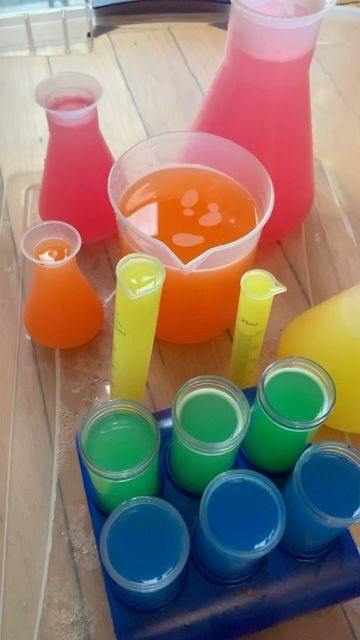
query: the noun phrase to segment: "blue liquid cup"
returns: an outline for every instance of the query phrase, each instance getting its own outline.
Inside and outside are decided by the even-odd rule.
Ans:
[[[311,446],[302,454],[282,491],[287,513],[287,523],[281,544],[282,548],[300,559],[310,560],[322,555],[330,549],[344,530],[360,521],[360,451],[348,445],[335,442],[323,442]]]
[[[280,541],[285,525],[285,509],[280,492],[272,482],[257,472],[239,469],[220,474],[209,484],[203,495],[200,506],[199,518],[193,530],[192,550],[194,559],[203,571],[210,579],[223,584],[232,584],[248,578],[260,567],[263,559]]]
[[[138,610],[155,610],[167,604],[176,596],[184,581],[190,546],[188,529],[182,517],[174,507],[162,499],[150,497],[138,497],[125,502],[116,509],[106,521],[101,534],[100,543],[100,555],[104,567],[110,577],[115,593],[129,606]]]

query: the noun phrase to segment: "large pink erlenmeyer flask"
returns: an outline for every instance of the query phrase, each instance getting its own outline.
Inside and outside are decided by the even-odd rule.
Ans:
[[[252,152],[268,170],[275,189],[275,204],[273,213],[263,231],[261,243],[274,242],[294,230],[304,219],[310,211],[314,195],[313,163],[309,79],[309,68],[322,16],[333,0],[232,0],[227,46],[224,60],[205,99],[194,126],[196,130],[210,132],[232,139]]]
[[[45,80],[36,87],[35,98],[38,104],[45,108],[48,122],[50,135],[40,193],[39,210],[42,220],[57,220],[69,223],[78,230],[84,243],[92,243],[116,235],[115,218],[107,194],[107,179],[114,160],[100,132],[98,119],[97,104],[102,92],[101,87],[95,79],[87,75],[78,73],[59,73]]]

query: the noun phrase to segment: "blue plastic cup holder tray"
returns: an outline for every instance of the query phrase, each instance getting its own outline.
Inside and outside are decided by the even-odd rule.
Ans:
[[[187,640],[208,638],[207,640],[230,639],[271,626],[283,620],[360,596],[360,560],[359,553],[350,533],[346,530],[330,552],[315,562],[300,562],[277,548],[271,551],[256,574],[240,584],[232,586],[223,586],[210,581],[198,568],[190,556],[188,571],[184,586],[177,597],[168,605],[156,611],[144,612],[132,610],[115,595],[107,575],[103,568],[105,587],[117,640]],[[160,454],[163,476],[162,497],[178,509],[191,531],[198,514],[200,497],[186,493],[176,486],[168,473],[166,458],[172,428],[171,411],[168,409],[155,414],[161,430],[161,447]],[[98,550],[101,531],[107,516],[98,507],[94,499],[90,480],[86,469],[79,458],[82,476],[96,543]],[[240,452],[237,457],[235,466],[241,468],[252,468]],[[245,391],[248,401],[252,403],[256,390],[252,388]],[[280,485],[284,478],[271,476]]]

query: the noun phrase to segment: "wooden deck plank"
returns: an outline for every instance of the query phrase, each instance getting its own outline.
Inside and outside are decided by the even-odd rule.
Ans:
[[[147,134],[151,135],[174,129],[185,129],[189,127],[201,102],[202,94],[197,82],[191,74],[170,32],[160,28],[146,31],[115,32],[110,35],[120,65],[126,78],[127,83],[142,119]]]
[[[145,130],[138,113],[137,108],[128,89],[126,81],[120,69],[113,49],[112,36],[104,36],[95,40],[93,51],[86,55],[56,56],[50,57],[50,66],[53,73],[72,71],[90,74],[98,80],[103,88],[103,94],[98,105],[100,121],[100,127],[105,139],[113,154],[115,159],[128,148],[145,137]]]
[[[97,38],[92,54],[38,58],[0,59],[1,89],[0,167],[8,188],[12,230],[17,241],[22,229],[22,203],[25,187],[38,178],[45,153],[48,133],[44,113],[33,101],[32,92],[37,82],[53,72],[75,70],[96,75],[105,89],[99,105],[101,129],[115,157],[147,134],[190,126],[222,56],[225,33],[215,26],[188,24],[123,28]],[[114,275],[114,266],[119,256],[117,240],[93,251],[84,250],[78,260],[107,305],[105,331],[88,347],[61,355],[61,425],[59,473],[53,540],[40,636],[42,640],[62,640],[69,638],[110,640],[112,633],[98,562],[94,549],[73,442],[75,432],[92,403],[107,396],[110,373]],[[315,301],[337,291],[357,277],[356,248],[350,251],[348,228],[336,207],[325,217],[329,202],[334,208],[333,189],[340,193],[340,206],[346,211],[352,226],[358,234],[358,218],[354,215],[358,181],[353,156],[343,159],[351,142],[358,142],[358,133],[348,134],[348,127],[357,127],[358,94],[353,92],[350,103],[345,104],[339,92],[348,93],[353,71],[341,76],[336,61],[325,53],[332,48],[324,43],[313,69],[313,81],[321,83],[332,100],[330,105],[320,91],[315,97],[316,154],[328,158],[336,146],[339,155],[333,168],[323,164],[322,182],[318,183],[320,198],[302,237],[294,236],[285,243],[259,251],[255,264],[271,271],[288,286],[288,292],[276,298],[260,364],[261,368],[275,357],[280,334],[289,321],[309,305],[309,291]],[[157,341],[151,364],[147,405],[154,410],[169,406],[176,391],[185,380],[200,373],[226,374],[231,346],[229,334],[224,334],[216,340],[196,346],[176,346]],[[345,605],[314,613],[251,636],[255,640],[271,640],[292,637],[296,640],[335,637],[339,640],[360,639],[359,599]],[[41,371],[34,375],[35,357],[28,342],[21,343],[27,368],[20,374],[24,400],[18,419],[25,424],[27,414],[31,413],[44,426],[44,408],[51,413],[52,370],[42,350],[36,350]],[[8,294],[6,313],[0,313],[0,330],[9,337],[0,348],[1,357],[10,363],[7,373],[11,374],[15,336],[13,326],[17,277],[14,249],[9,246],[10,224],[0,238],[2,253],[0,288]],[[25,460],[17,491],[20,496],[15,504],[30,519],[30,507],[21,501],[26,477],[30,474],[40,489],[32,502],[46,504],[48,495],[42,481],[50,467],[38,464],[39,450],[47,460],[51,460],[51,439],[46,442],[39,432],[26,435],[21,450],[15,448],[15,464],[28,449],[31,455]],[[25,639],[26,627],[20,630],[20,622],[31,618],[32,595],[24,594],[27,599],[22,616],[12,623],[4,640]],[[0,449],[6,455],[9,446],[7,430],[11,403],[9,396],[4,398]],[[36,537],[36,525],[32,524],[32,533],[21,549],[24,564],[28,554],[37,553],[45,538]],[[347,440],[359,446],[360,436],[347,435],[324,428],[321,437]],[[23,592],[31,588],[32,568],[31,562],[26,570]],[[8,596],[7,606],[15,608],[16,592]],[[334,117],[337,123],[334,134],[325,139]],[[19,531],[21,520],[15,519],[12,531]],[[4,495],[0,492],[0,514],[4,505]],[[303,260],[304,245],[308,253],[308,264]],[[40,450],[34,446],[39,438],[43,441]],[[17,546],[10,550],[14,562]],[[326,75],[336,65],[331,78]],[[333,30],[328,38],[337,39]],[[307,281],[309,266],[312,281]],[[339,128],[345,118],[347,126]]]
[[[34,626],[43,566],[44,549],[46,544],[46,529],[41,526],[48,516],[49,492],[51,476],[51,443],[45,429],[44,409],[39,378],[31,342],[21,334],[19,358],[21,364],[15,381],[13,377],[13,368],[16,363],[17,313],[19,298],[19,276],[16,247],[22,224],[22,208],[13,209],[11,183],[15,174],[39,170],[41,166],[43,141],[46,133],[32,98],[33,84],[40,80],[47,66],[45,59],[37,59],[30,70],[26,59],[18,61],[0,59],[2,89],[0,141],[1,150],[1,169],[6,188],[6,204],[9,217],[2,226],[2,236],[7,242],[7,250],[13,254],[1,277],[10,277],[7,283],[2,282],[2,292],[7,293],[7,305],[2,316],[6,326],[2,327],[7,338],[1,345],[1,361],[7,364],[7,373],[9,377],[8,398],[4,405],[4,428],[2,438],[7,440],[3,460],[7,460],[11,451],[12,460],[10,468],[4,467],[9,473],[9,511],[4,515],[7,505],[2,494],[1,511],[6,520],[6,529],[1,533],[6,535],[2,565],[4,576],[3,622],[2,633],[4,638],[27,638],[29,630]],[[13,440],[9,441],[13,421]],[[15,409],[13,416],[10,408],[13,401]],[[22,604],[20,615],[19,600]]]
[[[48,526],[51,521],[51,487],[54,457],[54,443],[56,411],[55,373],[54,352],[35,345],[26,337],[20,316],[20,342],[19,367],[14,392],[15,413],[14,418],[14,430],[10,476],[10,494],[7,535],[4,610],[4,625],[2,629],[4,639],[15,638],[27,640],[28,634],[34,631],[39,600],[47,555],[47,538]],[[23,218],[22,198],[29,175],[32,182],[33,174],[24,174],[9,177],[7,185],[7,199],[13,222],[13,233],[21,233],[19,221]],[[69,548],[65,548],[58,555],[68,587],[69,596],[74,603],[79,595]],[[15,337],[17,332],[17,313],[7,315]],[[19,273],[16,273],[16,280],[12,283],[15,296],[19,296]],[[17,611],[20,597],[23,605],[17,615],[11,612]],[[9,246],[15,251],[15,245],[10,242]],[[64,505],[61,501],[57,508],[62,509]],[[25,286],[29,278],[24,277]],[[12,357],[8,362],[16,362]],[[8,421],[7,432],[11,425]],[[15,244],[19,239],[14,237]]]
[[[215,74],[224,56],[227,31],[216,24],[211,24],[181,23],[179,24],[174,24],[170,27],[170,31],[179,46],[188,65],[195,77],[203,93],[206,93],[212,82]]]
[[[32,57],[30,62],[28,57],[10,58],[0,58],[1,98],[1,122],[0,133],[1,169],[5,185],[9,176],[20,172],[35,171],[41,170],[48,137],[46,121],[41,110],[33,99],[35,85],[48,75],[48,66],[45,58]]]
[[[5,584],[7,590],[4,602],[5,624],[3,628],[4,638],[27,638],[33,627],[42,575],[48,519],[46,511],[49,506],[50,476],[53,451],[50,441],[48,452],[42,452],[41,448],[48,440],[29,430],[29,443],[23,438],[20,443],[17,433],[13,455],[13,463],[24,467],[24,472],[15,478],[16,482],[11,498],[12,514],[9,524],[9,541],[17,538],[23,559],[22,563],[15,547],[7,548],[7,562],[10,568],[7,572],[7,579],[12,583],[12,590]],[[11,108],[7,109],[7,104],[12,105],[13,69],[9,69],[8,75],[3,75],[3,82],[9,83],[1,107],[5,126],[1,131],[4,137],[5,148],[9,148],[6,137],[12,136],[13,142],[9,155],[2,154],[2,167],[7,179],[7,197],[15,242],[17,246],[23,227],[23,206],[25,189],[41,175],[31,171],[41,167],[45,150],[43,142],[48,134],[45,116],[33,101],[29,102],[28,97],[36,83],[48,74],[47,61],[34,59],[34,67],[40,71],[26,74],[21,65],[20,70],[24,76],[22,91],[18,88],[17,101],[11,114]],[[18,391],[21,395],[23,411],[30,411],[40,430],[46,422],[41,412],[43,408],[42,400],[55,399],[54,389],[49,388],[51,376],[45,374],[36,378],[30,367],[35,366],[34,351],[26,358],[21,353],[21,365],[27,369],[23,374],[23,382],[18,383]],[[49,592],[54,595],[52,566],[62,566],[62,574],[72,608],[77,610],[77,617],[80,622],[83,614],[76,562],[72,556],[73,550],[72,531],[65,531],[65,536],[71,544],[56,545],[57,530],[54,536],[54,545],[50,559]],[[34,484],[42,489],[34,493],[42,508],[37,510],[38,516],[24,526],[25,519],[31,517],[31,507],[35,503],[30,501],[27,509],[14,500],[14,495],[23,495],[20,484],[26,482],[25,470],[29,476],[31,471]],[[88,599],[92,615],[96,617],[96,625],[106,628],[105,619],[110,630],[110,624],[106,601],[95,596]],[[72,471],[68,481],[70,489],[64,498],[71,505],[75,485],[78,491],[79,499],[82,505],[84,500],[77,460],[72,463],[77,476]],[[12,173],[15,162],[11,151],[22,147],[21,164],[25,172]],[[39,111],[39,127],[44,126],[45,132],[39,138],[37,128],[32,126],[32,120],[28,124],[29,111],[36,119]],[[86,580],[88,592],[94,591],[94,583],[99,591],[103,586],[98,568],[98,581]],[[34,463],[29,452],[32,446],[36,446],[36,455],[40,456],[41,464]],[[10,610],[15,609],[20,598],[24,604],[19,615],[14,615]],[[63,504],[58,496],[57,510],[61,515]],[[8,318],[16,329],[16,313]],[[43,366],[44,352],[53,355],[52,351],[43,350],[40,362]],[[32,402],[31,410],[25,401],[28,395]],[[34,388],[35,383],[42,384],[42,391]],[[67,444],[74,451],[73,437]],[[101,291],[106,294],[106,287],[100,282]],[[18,283],[14,282],[13,291],[18,292]],[[26,340],[25,346],[32,349],[30,341]],[[27,464],[22,464],[22,458],[25,454]],[[46,591],[45,595],[47,603],[50,595]],[[29,568],[23,576],[24,567]],[[17,120],[12,117],[12,113],[16,114]],[[33,490],[29,484],[28,493]],[[91,73],[91,63],[87,69]],[[57,631],[63,627],[58,624]],[[42,524],[41,534],[38,528]],[[64,447],[61,441],[63,455]],[[45,638],[49,637],[45,631]]]
[[[339,640],[354,640],[354,637],[340,605],[331,607],[276,625],[272,628],[253,634],[244,637],[244,640],[290,640],[319,640],[319,638],[329,638]]]

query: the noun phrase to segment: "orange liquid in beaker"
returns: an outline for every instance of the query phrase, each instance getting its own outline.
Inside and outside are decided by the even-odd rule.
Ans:
[[[70,248],[62,239],[48,239],[38,244],[34,251],[34,255],[40,262],[34,265],[34,272],[24,312],[24,321],[29,334],[37,341],[46,346],[56,348],[66,348],[78,346],[87,342],[96,335],[102,325],[103,319],[103,308],[100,301],[80,270],[75,257],[64,262],[71,252]]]
[[[253,199],[238,182],[219,172],[206,168],[191,166],[174,166],[151,173],[134,183],[126,192],[119,205],[122,214],[129,219],[134,227],[151,237],[161,240],[185,265],[209,249],[235,241],[243,237],[256,227],[256,207]],[[173,342],[195,342],[208,339],[217,335],[232,324],[235,318],[241,275],[252,265],[255,249],[244,254],[240,249],[235,260],[210,269],[199,266],[192,270],[168,267],[161,302],[157,336]],[[126,253],[136,249],[122,240],[122,249]]]

